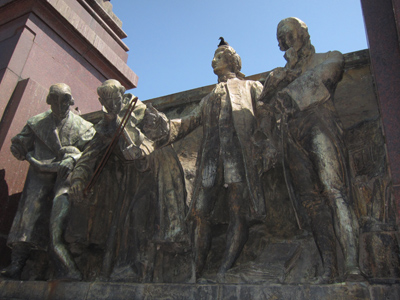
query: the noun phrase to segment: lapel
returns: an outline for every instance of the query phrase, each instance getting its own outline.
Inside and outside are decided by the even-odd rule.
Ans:
[[[34,117],[28,120],[28,124],[37,137],[39,139],[50,149],[57,155],[62,146],[57,132],[55,123],[53,117],[51,110],[44,113]]]
[[[204,118],[203,125],[207,128],[213,128],[213,130],[218,127],[219,117],[221,105],[221,98],[219,94],[217,92],[217,85],[212,92],[210,94],[211,96],[207,99],[207,103],[205,103],[204,110],[202,113]],[[210,133],[212,136],[216,132],[212,132],[206,131],[207,137]]]
[[[235,129],[239,136],[243,138],[243,135],[247,135],[252,129],[254,121],[254,113],[252,103],[252,99],[250,89],[248,85],[248,81],[245,81],[237,79],[230,79],[227,83],[230,101],[231,101],[232,113],[232,118]]]
[[[64,125],[60,130],[59,134],[59,138],[61,142],[61,146],[62,145],[66,146],[74,144],[76,138],[76,134],[74,129],[73,131],[74,119],[74,114],[71,112],[69,112]]]
[[[233,111],[240,111],[243,109],[247,109],[253,112],[250,91],[250,89],[246,88],[247,81],[240,80],[240,79],[235,78],[233,79],[228,79],[227,84],[228,89],[229,93],[229,97],[231,101]]]

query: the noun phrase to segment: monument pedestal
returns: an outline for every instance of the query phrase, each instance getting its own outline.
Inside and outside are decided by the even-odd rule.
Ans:
[[[341,299],[377,300],[379,299],[396,300],[400,298],[400,284],[371,285],[367,282],[334,284],[328,285],[285,285],[277,284],[257,285],[207,284],[147,284],[125,283],[95,282],[61,282],[57,281],[43,282],[1,281],[0,286],[0,298],[7,299],[40,300],[44,299],[71,300],[80,299],[84,300],[94,299],[98,300],[103,299],[123,300],[128,299],[251,299]]]

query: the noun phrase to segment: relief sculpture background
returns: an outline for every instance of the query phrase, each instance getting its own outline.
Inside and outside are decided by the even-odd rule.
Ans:
[[[25,159],[42,174],[56,172],[64,178],[60,165],[70,161],[67,181],[58,184],[54,175],[50,178],[53,183],[45,197],[56,196],[43,213],[50,218],[51,227],[33,231],[38,237],[48,239],[38,246],[28,239],[23,240],[21,246],[13,241],[16,229],[11,230],[8,243],[12,248],[12,263],[1,273],[6,278],[28,280],[66,280],[171,283],[231,283],[235,284],[292,283],[328,284],[339,282],[382,282],[388,279],[396,280],[400,275],[396,229],[396,212],[378,104],[370,69],[367,50],[343,55],[339,52],[317,53],[311,43],[306,24],[295,18],[287,18],[279,23],[277,33],[280,49],[285,52],[287,64],[268,72],[246,77],[241,72],[241,58],[223,39],[214,54],[212,66],[218,78],[218,84],[143,102],[130,93],[116,80],[107,80],[97,90],[102,111],[81,116],[95,125],[82,120],[92,131],[80,148],[54,154],[56,163],[45,161],[16,137],[11,150],[18,159]],[[28,175],[26,193],[37,200]],[[14,224],[18,223],[25,204],[22,200]],[[61,108],[49,101],[53,115]],[[34,131],[35,123],[32,118],[26,125]],[[61,109],[69,114],[69,102]],[[37,182],[34,189],[41,189]]]

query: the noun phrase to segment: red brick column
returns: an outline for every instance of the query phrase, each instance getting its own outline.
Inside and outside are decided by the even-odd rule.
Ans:
[[[400,115],[400,46],[399,42],[400,16],[400,0],[361,0],[362,7],[369,46],[371,62],[371,70],[375,81],[381,116],[383,121],[384,133],[386,140],[389,165],[392,178],[397,210],[397,223],[400,219]]]

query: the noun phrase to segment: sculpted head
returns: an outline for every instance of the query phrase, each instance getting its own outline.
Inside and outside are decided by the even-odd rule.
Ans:
[[[302,21],[294,17],[290,17],[282,20],[278,25],[277,32],[277,37],[279,45],[280,50],[285,52],[284,56],[287,61],[286,67],[295,68],[298,63],[304,59],[311,56],[315,51],[314,47],[311,43],[307,25]]]
[[[298,51],[305,45],[310,44],[310,36],[308,32],[308,28],[306,24],[298,18],[291,17],[282,20],[278,25],[277,32],[277,37],[279,45],[281,51],[286,51],[290,48],[294,48],[294,50]]]
[[[224,76],[230,74],[234,74],[236,77],[240,73],[241,67],[241,58],[232,47],[228,46],[219,46],[215,52],[214,57],[212,61],[212,65],[214,72],[217,76]]]
[[[50,88],[48,95],[46,99],[47,104],[49,104],[54,115],[61,119],[65,118],[68,115],[71,105],[74,105],[74,100],[72,96],[70,87],[63,83],[53,84]]]
[[[124,86],[122,86],[120,82],[114,79],[110,79],[105,81],[101,86],[97,88],[97,92],[99,96],[99,101],[107,111],[109,113],[114,114],[118,114],[122,107],[122,98],[126,90]]]

